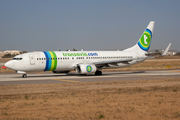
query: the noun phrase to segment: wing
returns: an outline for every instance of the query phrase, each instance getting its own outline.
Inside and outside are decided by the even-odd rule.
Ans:
[[[157,52],[149,52],[144,55],[148,56],[152,56],[159,55],[158,57],[164,56],[167,55],[167,51],[168,52],[171,45],[171,43],[169,43],[169,44],[163,53]]]
[[[132,60],[143,59],[145,60],[151,58],[155,58],[153,57],[138,57],[140,58],[135,58],[123,59],[115,60],[107,61],[95,62],[94,64],[98,67],[102,67],[107,66],[108,68],[109,64],[113,65],[117,65],[118,63],[131,64],[128,62],[134,61]]]

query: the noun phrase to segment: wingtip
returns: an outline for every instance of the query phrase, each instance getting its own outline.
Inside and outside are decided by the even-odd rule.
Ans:
[[[169,44],[162,55],[163,56],[167,55],[167,51],[168,52],[171,45],[171,43],[169,43]]]

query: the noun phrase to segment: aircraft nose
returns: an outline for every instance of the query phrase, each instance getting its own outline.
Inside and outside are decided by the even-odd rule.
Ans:
[[[12,66],[12,62],[10,61],[7,62],[3,65],[8,68],[11,68]]]

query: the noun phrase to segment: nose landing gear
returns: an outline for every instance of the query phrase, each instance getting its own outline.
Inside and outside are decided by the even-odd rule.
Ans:
[[[17,73],[22,74],[24,74],[22,76],[23,78],[27,78],[26,72],[22,71],[16,71]]]
[[[22,75],[23,78],[27,78],[27,75],[25,74]]]

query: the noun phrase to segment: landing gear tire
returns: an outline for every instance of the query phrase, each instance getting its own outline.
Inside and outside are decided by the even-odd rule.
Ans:
[[[102,75],[102,71],[97,71],[96,70],[95,75]]]
[[[25,74],[22,75],[23,78],[27,78],[27,75]]]

